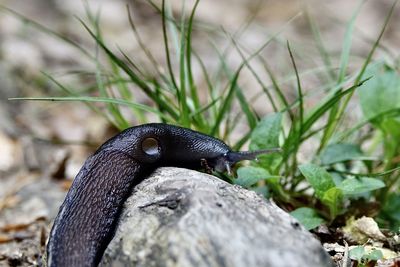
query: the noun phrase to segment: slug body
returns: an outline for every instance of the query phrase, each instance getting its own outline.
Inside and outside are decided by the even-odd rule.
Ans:
[[[220,171],[229,170],[230,166],[243,159],[254,159],[256,155],[268,152],[233,152],[225,143],[213,137],[180,127],[163,124],[147,124],[128,129],[115,136],[102,145],[93,155],[88,158],[76,177],[59,211],[50,234],[47,250],[48,267],[71,266],[97,266],[108,244],[112,239],[123,204],[130,194],[133,188],[157,168],[163,166],[173,166],[194,169],[200,169],[204,163],[210,168]]]

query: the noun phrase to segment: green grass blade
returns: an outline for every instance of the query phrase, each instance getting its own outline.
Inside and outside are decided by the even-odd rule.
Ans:
[[[276,105],[272,95],[269,91],[268,89],[262,81],[261,79],[254,69],[247,60],[244,54],[237,43],[235,39],[234,40],[232,36],[228,36],[231,38],[231,42],[233,43],[235,47],[237,52],[238,52],[242,59],[242,62],[244,62],[246,66],[255,78],[258,84],[259,84],[263,91],[267,96],[267,97],[273,108],[274,112],[277,112],[278,109]]]
[[[78,97],[80,96],[74,92],[71,90],[70,90],[50,75],[44,72],[42,72],[46,77],[56,85],[63,91],[69,95],[71,96]],[[108,116],[97,107],[90,102],[85,102],[86,105],[97,114],[103,117],[107,120],[117,128],[118,128],[118,126],[114,120],[110,117]],[[14,99],[9,99],[12,100]]]
[[[40,31],[48,34],[51,36],[55,37],[65,43],[70,45],[78,50],[84,55],[90,59],[94,61],[94,57],[85,49],[78,43],[54,31],[35,21],[30,19],[23,15],[13,10],[2,5],[0,5],[0,10],[2,10],[7,12],[13,15],[21,20],[27,24],[29,24]]]
[[[348,138],[351,135],[357,131],[364,126],[374,121],[379,121],[385,118],[394,117],[396,117],[400,115],[400,108],[395,108],[397,109],[392,109],[376,115],[367,119],[364,120],[358,123],[353,127],[347,130],[342,133],[333,141],[338,142],[342,142]]]
[[[131,11],[127,5],[128,20],[136,41],[138,42],[139,46],[141,49],[145,54],[147,58],[150,62],[158,76],[162,76],[160,71],[159,68],[160,65],[154,57],[153,55],[145,44],[139,33],[135,23],[134,22]]]
[[[88,26],[81,20],[80,20],[82,24],[91,36],[95,39],[97,43],[112,61],[120,67],[132,80],[136,85],[142,89],[144,93],[150,97],[158,106],[170,114],[169,115],[177,121],[179,117],[175,110],[172,109],[169,103],[164,102],[159,96],[155,94],[145,81],[140,78],[126,63],[121,60],[99,39],[96,36]]]
[[[343,96],[353,93],[357,88],[361,86],[367,81],[372,77],[370,77],[365,79],[345,90],[339,92],[339,93],[335,94],[325,102],[320,105],[320,107],[315,110],[309,117],[305,119],[303,127],[304,132],[305,132],[310,129],[313,124],[327,111],[334,105],[340,101]]]
[[[95,60],[96,66],[96,70],[95,74],[97,86],[101,97],[109,97],[109,94],[105,85],[103,79],[99,57],[99,46],[97,45],[95,50],[96,62]],[[125,129],[129,127],[129,124],[122,115],[119,109],[119,107],[111,103],[107,103],[107,108],[111,116],[115,121],[115,123],[119,129]],[[95,34],[98,39],[103,41],[103,39],[99,25],[100,19],[100,9],[94,16],[86,2],[85,6],[85,10],[88,18],[95,30]]]
[[[287,111],[292,122],[294,121],[295,116],[290,107],[290,105],[285,96],[277,80],[277,79],[269,66],[265,60],[261,57],[259,57],[260,61],[261,62],[269,77],[271,79],[272,85],[279,99],[283,105],[283,108],[279,111],[281,112],[285,110],[286,111]]]
[[[360,81],[365,73],[367,67],[370,63],[373,56],[379,44],[392,16],[393,12],[398,1],[399,0],[395,0],[392,5],[387,16],[386,17],[378,37],[372,47],[365,61],[354,82],[355,85],[360,83]],[[345,99],[338,112],[337,118],[334,129],[338,128],[337,127],[340,123],[348,104],[354,93],[354,91],[352,91]]]
[[[297,87],[298,100],[299,112],[299,122],[295,124],[292,128],[292,130],[289,135],[293,135],[292,142],[293,147],[292,168],[292,173],[294,173],[297,167],[297,152],[301,144],[301,139],[303,135],[304,131],[303,129],[304,117],[304,113],[303,94],[299,76],[295,60],[292,51],[290,47],[289,41],[287,41],[287,47],[296,77]]]
[[[338,83],[339,83],[343,82],[347,71],[349,59],[351,54],[352,38],[354,34],[353,33],[356,19],[358,16],[364,3],[365,3],[365,0],[360,0],[357,7],[352,15],[352,16],[347,27],[346,31],[342,48],[342,52],[341,56],[339,72],[338,79]]]
[[[193,7],[189,18],[188,25],[186,33],[186,63],[187,69],[188,81],[190,92],[191,99],[193,100],[195,110],[199,110],[201,108],[201,104],[199,99],[197,87],[193,76],[192,65],[192,46],[191,39],[193,28],[194,16],[198,5],[200,1],[196,0],[196,1]],[[200,128],[203,128],[206,123],[204,117],[200,116],[196,116],[196,121],[198,121],[200,125]],[[200,114],[202,113],[197,113]]]
[[[371,61],[372,57],[373,56],[375,52],[377,47],[378,47],[387,27],[392,16],[396,6],[399,0],[395,0],[392,5],[387,16],[386,17],[378,37],[374,43],[359,73],[354,83],[358,83],[362,78],[365,72],[367,67]]]
[[[349,59],[351,54],[351,50],[353,33],[356,19],[361,10],[362,5],[365,3],[365,0],[360,0],[357,7],[353,13],[351,18],[347,26],[347,27],[343,43],[338,77],[337,84],[339,84],[343,82],[345,78],[348,66]],[[325,129],[319,146],[318,151],[319,152],[326,146],[334,132],[339,118],[339,103],[333,106],[328,118],[327,125]]]
[[[221,123],[223,118],[228,111],[231,105],[235,90],[237,86],[237,83],[240,73],[249,61],[261,53],[261,51],[281,32],[279,31],[275,34],[268,40],[263,44],[254,52],[247,57],[241,64],[238,68],[233,77],[228,77],[230,80],[230,86],[226,97],[224,100],[222,105],[217,114],[217,117],[214,123],[214,125],[211,131],[211,135],[215,135],[219,126]],[[296,15],[288,21],[285,25],[287,25],[299,15]],[[221,60],[222,65],[224,69],[224,60]],[[220,58],[223,59],[222,55],[220,55]]]
[[[305,13],[306,18],[313,34],[316,45],[317,48],[324,64],[328,78],[329,81],[333,81],[336,77],[336,75],[333,69],[331,59],[329,54],[324,44],[322,36],[318,26],[316,22],[307,9]]]
[[[181,125],[188,127],[190,126],[188,101],[186,89],[188,84],[186,64],[185,53],[187,48],[186,43],[187,40],[185,34],[185,15],[184,11],[185,7],[185,0],[182,3],[181,23],[180,28],[181,28],[180,39],[180,43],[178,53],[179,51],[180,81],[180,86],[178,91],[180,102]]]
[[[165,0],[163,0],[162,3],[162,7],[161,11],[162,17],[162,25],[164,44],[165,52],[167,64],[167,67],[171,81],[175,89],[177,90],[178,88],[173,71],[171,59],[170,55],[170,51],[168,38],[167,31],[167,20],[165,4]]]
[[[297,67],[293,56],[292,50],[291,50],[289,42],[287,42],[287,47],[294,70],[296,75],[297,89],[298,98],[299,106],[299,120],[300,118],[299,124],[300,136],[301,136],[303,132],[304,112],[303,96],[302,89]]]
[[[239,68],[241,69],[238,69],[233,78],[230,82],[230,84],[228,92],[226,96],[222,101],[223,102],[217,114],[217,116],[213,126],[211,130],[210,135],[214,136],[217,135],[218,130],[221,125],[221,123],[226,114],[228,113],[233,100],[234,94],[237,87],[236,85],[239,77],[240,71],[243,68]]]
[[[135,103],[121,99],[102,97],[92,97],[73,96],[69,97],[25,97],[13,98],[9,98],[9,100],[14,100],[37,101],[54,101],[65,102],[78,101],[82,102],[103,103],[109,103],[131,107],[139,109],[148,112],[152,113],[164,119],[169,122],[171,121],[170,117],[164,114],[158,110],[143,104]]]

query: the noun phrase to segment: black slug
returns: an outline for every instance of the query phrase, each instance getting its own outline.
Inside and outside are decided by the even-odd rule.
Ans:
[[[222,141],[207,135],[192,130],[170,125],[154,123],[129,128],[107,141],[90,157],[86,161],[76,177],[59,211],[51,231],[47,247],[47,254],[48,266],[53,267],[70,266],[97,266],[108,244],[112,239],[123,204],[131,192],[133,187],[139,183],[158,167],[165,166],[183,167],[193,169],[210,168],[219,171],[229,170],[232,165],[241,160],[253,160],[257,155],[270,152],[266,150],[251,152],[234,152]]]

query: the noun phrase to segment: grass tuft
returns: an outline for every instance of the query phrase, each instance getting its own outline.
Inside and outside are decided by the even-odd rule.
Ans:
[[[263,53],[267,45],[286,46],[279,35],[300,15],[295,16],[273,35],[267,36],[258,49],[252,50],[242,43],[242,34],[252,26],[253,15],[234,33],[221,29],[210,31],[196,21],[196,11],[201,2],[196,0],[189,13],[185,13],[187,2],[183,0],[180,15],[177,19],[171,10],[171,1],[163,0],[160,5],[153,2],[147,2],[160,14],[160,33],[163,37],[166,66],[162,66],[146,45],[133,18],[132,12],[127,6],[127,14],[133,34],[145,56],[146,63],[121,50],[112,48],[104,37],[100,26],[101,14],[92,12],[87,5],[87,22],[79,18],[81,24],[96,44],[95,51],[89,51],[79,44],[12,10],[2,7],[2,11],[9,13],[41,31],[57,38],[77,49],[94,64],[95,68],[87,74],[95,76],[95,83],[79,91],[63,84],[50,74],[44,75],[59,88],[59,95],[54,96],[14,98],[10,100],[60,101],[72,101],[83,102],[120,129],[128,128],[133,123],[122,113],[122,107],[129,108],[137,123],[145,123],[150,113],[160,121],[191,128],[224,139],[236,150],[248,145],[253,149],[266,149],[278,146],[283,147],[283,152],[260,156],[258,161],[246,166],[240,166],[237,172],[238,179],[227,179],[233,182],[273,198],[276,202],[289,209],[301,220],[309,222],[308,229],[314,228],[321,224],[336,226],[351,216],[357,202],[370,203],[379,202],[382,208],[374,215],[381,225],[395,229],[400,226],[398,220],[400,213],[399,174],[400,140],[400,95],[399,60],[390,63],[374,58],[378,49],[388,50],[380,43],[397,4],[396,0],[388,11],[379,33],[360,67],[349,68],[352,59],[352,41],[356,32],[355,23],[366,1],[360,1],[346,25],[340,56],[330,54],[316,21],[307,9],[304,13],[314,39],[317,54],[309,55],[293,42],[286,41],[288,67],[282,71],[291,75],[280,75]],[[196,48],[193,39],[199,31],[211,32],[209,52],[216,55],[218,68],[211,70]],[[347,129],[343,122],[348,119],[349,103],[355,103],[363,109],[363,118]],[[272,107],[273,113],[261,117],[253,104],[253,100],[265,96],[266,105]],[[246,70],[259,88],[254,98],[248,94],[242,79]],[[316,89],[307,87],[307,75],[318,77],[322,81]],[[322,65],[307,67],[303,58],[321,57]],[[222,50],[213,40],[215,33],[229,42]],[[138,89],[147,96],[145,105],[134,97]],[[232,66],[228,58],[235,54],[242,60],[237,66]],[[305,149],[310,143],[317,144],[315,149],[311,151]],[[356,90],[361,98],[360,103],[353,97]],[[195,75],[195,66],[201,71]]]

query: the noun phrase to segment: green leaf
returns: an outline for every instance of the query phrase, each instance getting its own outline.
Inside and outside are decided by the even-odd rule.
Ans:
[[[398,231],[400,228],[400,194],[398,193],[389,193],[384,203],[380,213],[378,217],[388,223],[390,228],[394,231]]]
[[[384,118],[386,119],[382,120],[381,125],[382,130],[386,133],[390,133],[392,135],[396,138],[400,138],[400,119],[398,118]]]
[[[234,183],[242,186],[247,188],[253,185],[259,181],[271,178],[277,178],[277,176],[275,176],[271,175],[268,171],[263,168],[258,167],[246,166],[247,167],[242,167],[238,169],[237,173],[239,178],[235,180]]]
[[[261,186],[257,186],[250,189],[258,194],[263,196],[267,199],[271,197],[271,194],[269,186],[263,185]]]
[[[323,197],[321,199],[322,202],[329,207],[330,213],[332,219],[336,217],[339,214],[341,205],[342,205],[343,199],[343,194],[342,190],[336,187],[332,187],[324,193]]]
[[[278,177],[272,177],[265,181],[268,187],[274,194],[278,199],[282,199],[285,202],[290,204],[291,198],[289,194],[283,187],[280,182],[281,182],[281,177],[276,176]]]
[[[372,158],[364,156],[359,146],[358,146],[354,144],[338,143],[339,144],[332,144],[326,147],[322,152],[320,156],[321,163],[324,165],[329,165],[335,163],[352,160],[363,160],[372,159]]]
[[[326,191],[327,191],[331,188],[335,187],[335,184],[331,175],[324,169],[316,165],[312,164],[306,164],[299,166],[299,168],[301,172],[314,189],[317,197],[322,200]]]
[[[252,132],[251,136],[250,149],[255,150],[277,147],[279,146],[279,136],[281,128],[282,114],[280,113],[274,113],[265,117],[260,121]]]
[[[305,207],[301,207],[289,213],[294,217],[308,230],[314,229],[325,222],[322,218],[318,216],[317,212],[313,209]]]
[[[367,83],[365,85],[363,89],[358,91],[360,98],[361,106],[365,117],[368,119],[372,118],[380,114],[400,107],[400,78],[396,71],[389,70],[382,73],[376,73],[372,79]]]
[[[361,87],[364,83],[370,79],[371,78],[367,78],[344,90],[339,92],[339,91],[331,95],[330,95],[325,99],[324,99],[314,108],[312,110],[306,117],[304,121],[303,129],[303,133],[307,131],[314,125],[316,121],[320,119],[324,114],[344,97],[347,95],[352,95],[354,91],[355,90],[359,87]]]
[[[349,256],[351,259],[356,260],[360,262],[365,253],[365,250],[363,246],[359,246],[352,248],[349,252]]]
[[[282,113],[273,113],[263,118],[257,125],[254,129],[251,134],[250,141],[250,150],[255,150],[279,147],[279,136],[281,131],[282,117]],[[274,169],[277,164],[279,164],[280,160],[282,159],[282,155],[278,153],[272,153],[274,154],[262,155],[258,157],[259,161],[259,165],[270,170]]]
[[[366,255],[363,255],[365,256],[361,259],[364,259],[368,261],[375,261],[379,260],[383,258],[383,254],[381,250],[377,249],[374,249],[371,251]]]
[[[385,117],[380,120],[378,127],[383,131],[384,157],[386,162],[391,162],[396,159],[394,159],[400,152],[400,117],[394,118],[389,117]]]
[[[349,178],[344,180],[338,187],[342,190],[345,195],[359,194],[379,189],[385,187],[385,186],[384,182],[378,179],[374,178],[365,177],[362,177],[358,178]]]

